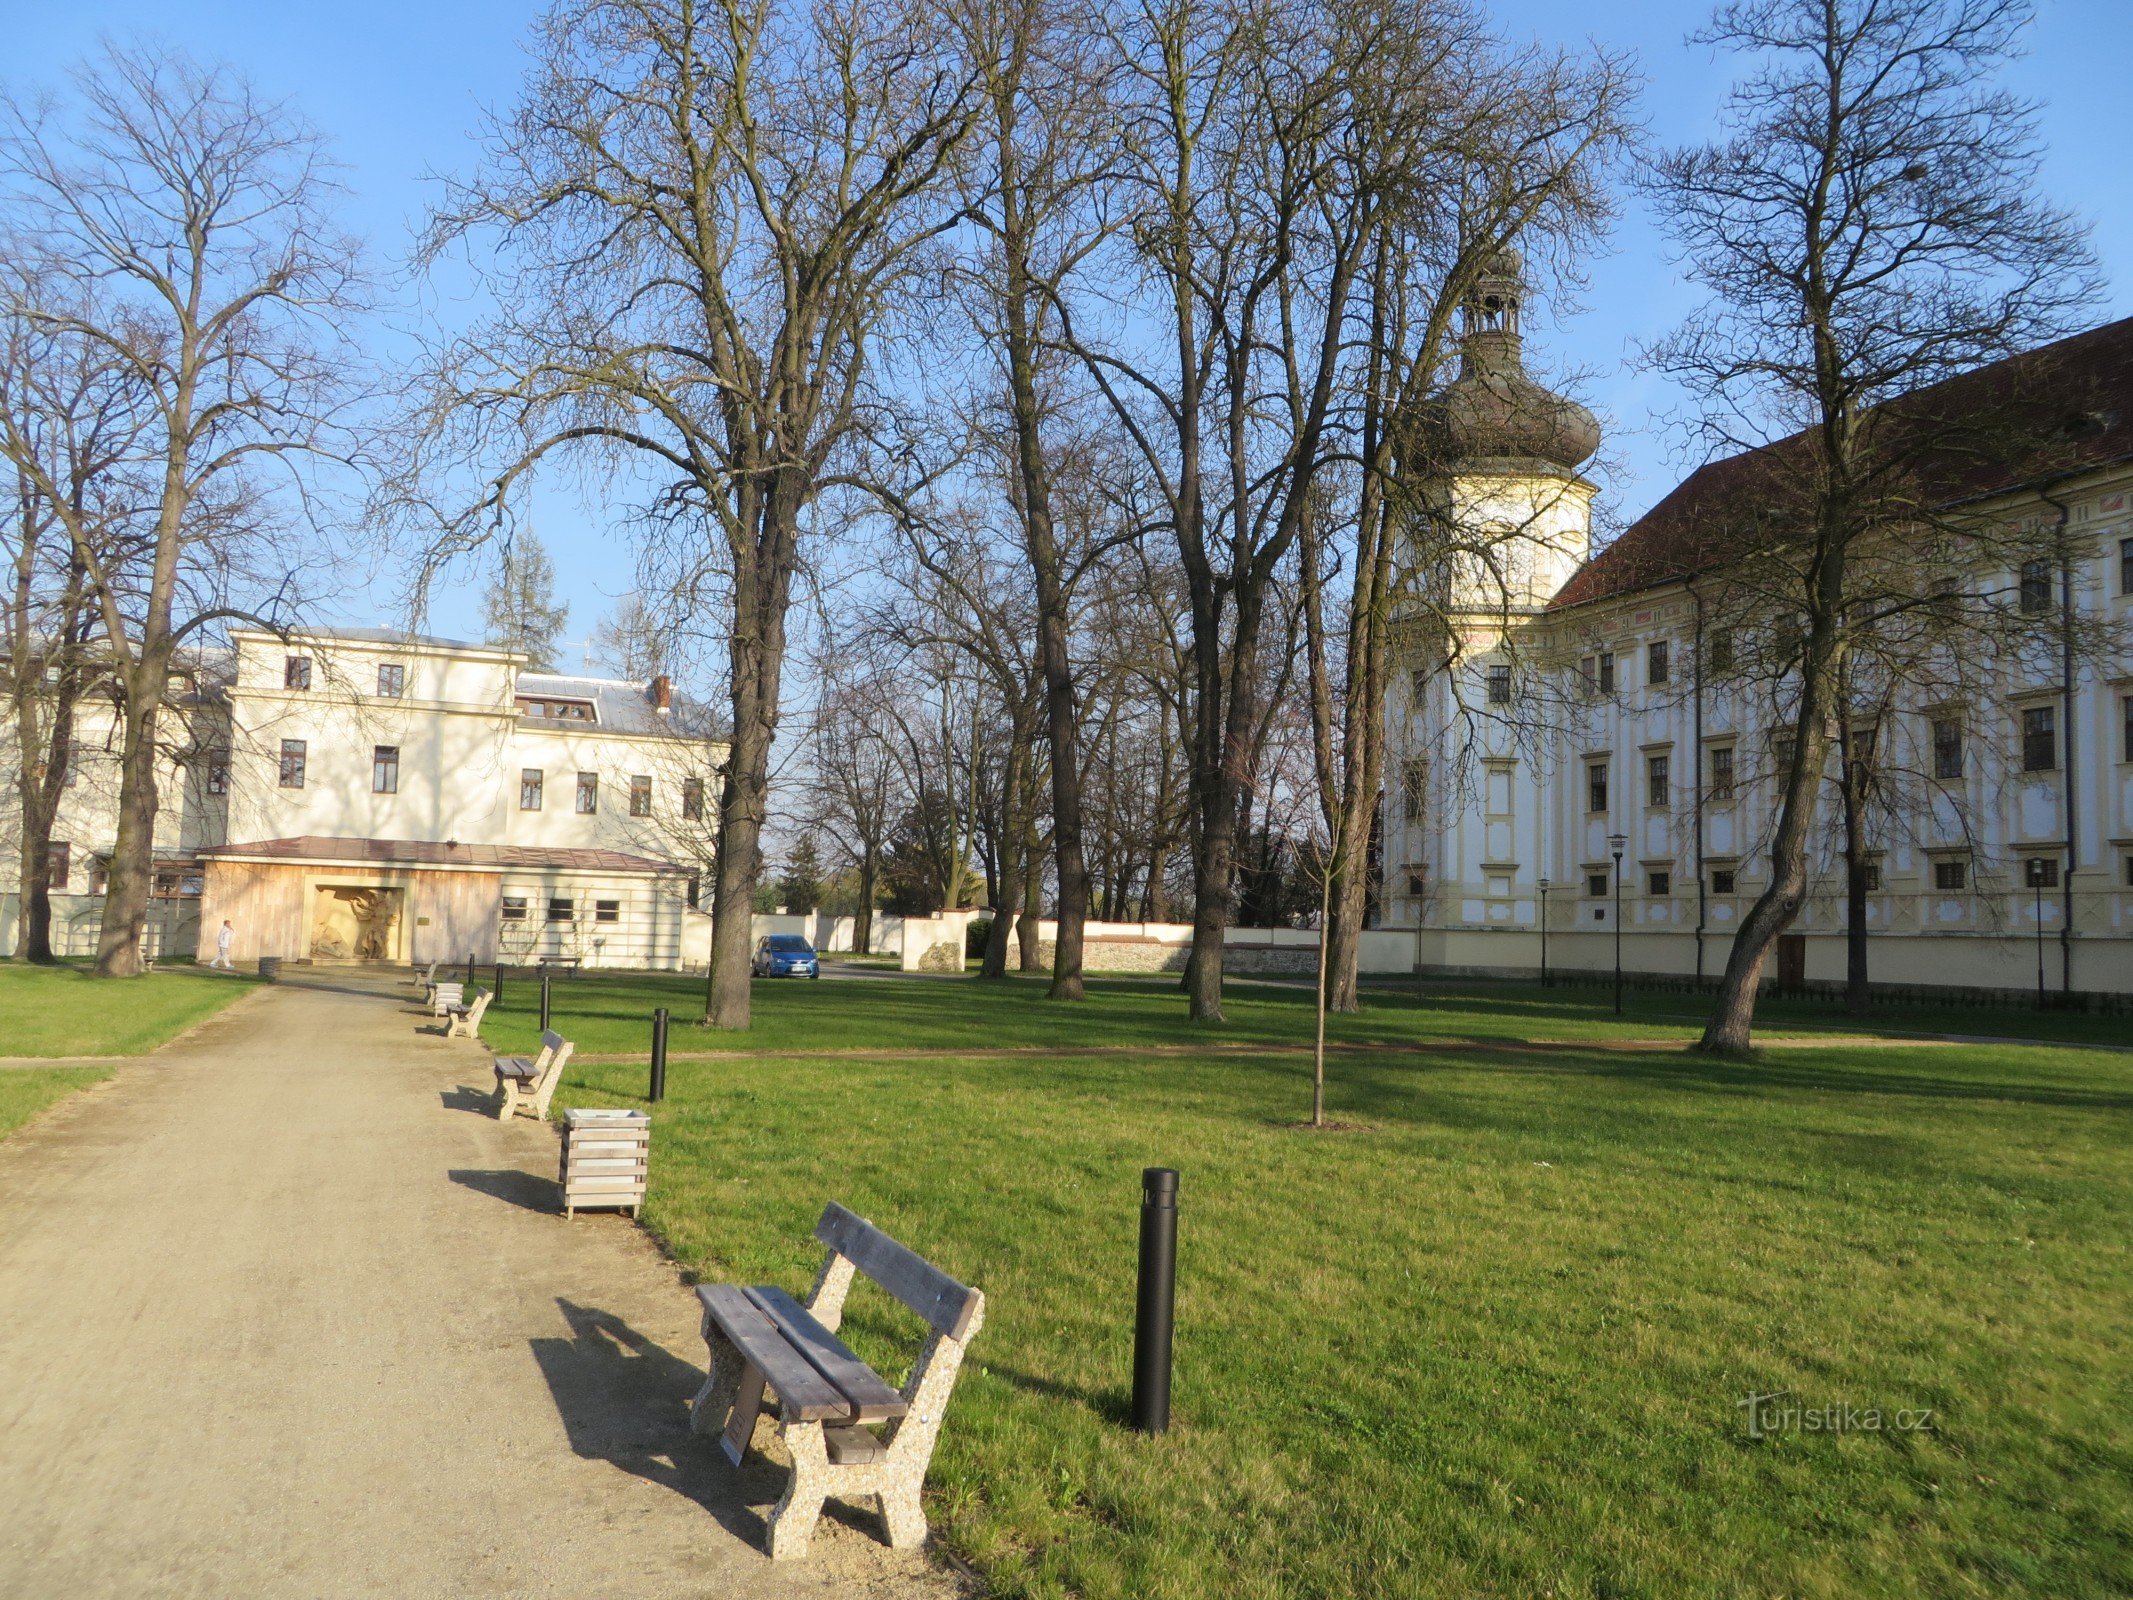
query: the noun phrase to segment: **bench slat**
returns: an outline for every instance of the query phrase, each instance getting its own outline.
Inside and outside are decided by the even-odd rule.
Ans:
[[[850,1407],[844,1396],[792,1346],[741,1288],[731,1285],[700,1285],[696,1291],[707,1312],[747,1362],[760,1372],[777,1392],[787,1421],[849,1420]]]
[[[784,1290],[773,1286],[759,1286],[747,1291],[749,1297],[814,1367],[853,1403],[853,1422],[871,1423],[905,1415],[909,1408],[902,1397]]]
[[[959,1340],[965,1337],[982,1299],[979,1292],[960,1283],[839,1203],[827,1204],[815,1231],[816,1239],[853,1262],[856,1268],[945,1336]]]

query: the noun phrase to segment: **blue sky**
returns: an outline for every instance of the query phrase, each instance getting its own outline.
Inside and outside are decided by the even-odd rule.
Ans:
[[[266,92],[290,98],[331,138],[354,192],[348,220],[387,259],[399,257],[431,191],[425,175],[464,167],[479,107],[509,102],[524,66],[522,43],[538,7],[524,0],[363,0],[359,3],[242,4],[223,0],[81,0],[67,6],[0,0],[0,72],[14,89],[55,81],[102,36],[159,38],[244,67]],[[1678,399],[1662,380],[1634,369],[1636,344],[1670,327],[1690,300],[1648,218],[1631,203],[1576,307],[1545,307],[1528,327],[1548,367],[1580,375],[1579,392],[1599,410],[1610,428],[1602,487],[1615,515],[1633,518],[1672,485],[1686,465]],[[2133,198],[2122,74],[2133,57],[2133,4],[2126,0],[2041,0],[2029,56],[2011,75],[2014,89],[2045,102],[2046,192],[2090,221],[2110,289],[2096,320],[2133,314]],[[1708,13],[1705,0],[1638,0],[1603,8],[1584,0],[1497,0],[1493,10],[1507,36],[1570,44],[1586,40],[1633,55],[1647,83],[1642,116],[1655,141],[1675,143],[1705,135],[1727,81],[1727,64],[1684,40]],[[545,495],[539,522],[572,605],[571,637],[581,638],[629,581],[626,543],[573,489]],[[451,632],[475,626],[471,595],[443,595],[431,621]],[[384,585],[373,599],[350,598],[353,614],[385,606],[390,590]]]

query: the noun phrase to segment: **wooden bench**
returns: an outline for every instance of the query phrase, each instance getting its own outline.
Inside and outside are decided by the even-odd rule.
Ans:
[[[497,1056],[493,1059],[499,1096],[498,1120],[509,1121],[518,1109],[526,1106],[535,1119],[545,1121],[550,1101],[575,1045],[552,1030],[543,1032],[541,1050],[535,1058]]]
[[[540,968],[559,968],[573,972],[578,971],[582,965],[582,958],[578,956],[541,956],[536,964]]]
[[[478,1038],[481,1018],[493,999],[491,991],[477,990],[471,1003],[462,1003],[446,1007],[445,1014],[448,1021],[446,1036]]]
[[[692,1407],[692,1428],[699,1434],[721,1433],[724,1452],[736,1466],[744,1459],[767,1388],[775,1393],[779,1431],[793,1459],[792,1477],[768,1520],[768,1554],[776,1560],[804,1556],[826,1497],[878,1496],[889,1545],[902,1550],[922,1543],[928,1531],[921,1503],[921,1488],[965,1350],[984,1320],[984,1295],[955,1280],[841,1205],[828,1204],[814,1233],[830,1250],[805,1307],[777,1287],[699,1286],[711,1371]],[[907,1383],[899,1391],[888,1385],[835,1336],[854,1274],[863,1274],[928,1323],[928,1334]]]
[[[413,976],[410,980],[424,989],[425,995],[434,984],[437,967],[441,963],[433,959],[419,975]]]

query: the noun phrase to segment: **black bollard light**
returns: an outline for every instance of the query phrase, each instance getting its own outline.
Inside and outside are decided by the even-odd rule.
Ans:
[[[1178,1171],[1166,1168],[1147,1168],[1143,1173],[1137,1313],[1135,1331],[1132,1424],[1137,1431],[1152,1434],[1166,1432],[1169,1425],[1173,1335]]]
[[[476,974],[476,957],[475,952],[469,951],[467,959],[464,989],[470,999],[474,987]]]
[[[540,1030],[544,1033],[550,1030],[551,996],[550,991],[552,972],[544,967],[541,973],[539,1015]]]
[[[655,1104],[664,1100],[668,1038],[669,1012],[667,1008],[656,1008],[653,1017],[653,1032],[648,1099]]]
[[[494,974],[494,987],[492,997],[492,1004],[500,1007],[503,1003],[503,964],[500,959],[495,963]]]

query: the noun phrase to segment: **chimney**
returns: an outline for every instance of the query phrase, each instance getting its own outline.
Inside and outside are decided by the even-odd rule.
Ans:
[[[649,697],[656,711],[661,714],[668,714],[671,710],[672,697],[671,681],[668,675],[662,673],[654,676],[648,686]]]

